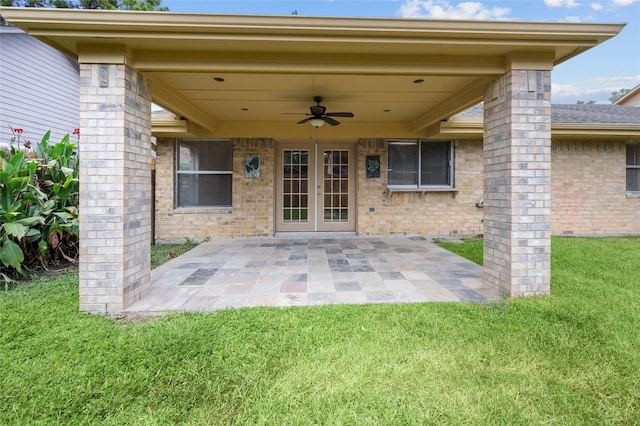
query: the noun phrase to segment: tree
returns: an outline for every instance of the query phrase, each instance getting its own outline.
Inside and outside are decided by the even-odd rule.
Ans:
[[[593,100],[585,101],[580,100],[576,102],[576,104],[581,105],[589,105],[594,104],[597,102]]]
[[[0,0],[0,6],[9,7],[26,7],[49,8],[95,9],[112,10],[118,9],[127,10],[152,11],[168,11],[168,8],[161,6],[162,0]],[[0,17],[0,26],[4,26],[8,25],[4,18]]]
[[[618,91],[614,92],[613,91],[610,98],[609,96],[609,102],[614,103],[627,94],[631,91],[631,89],[623,88]]]
[[[167,11],[169,8],[161,6],[162,0],[0,0],[0,5],[5,6],[17,7],[64,8],[92,9],[116,10],[114,9],[131,10],[154,11]]]

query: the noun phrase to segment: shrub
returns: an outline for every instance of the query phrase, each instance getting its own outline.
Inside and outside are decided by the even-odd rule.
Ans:
[[[10,151],[1,151],[2,168],[0,172],[0,280],[6,284],[13,278],[25,274],[25,271],[39,266],[45,269],[75,261],[78,251],[78,163],[75,157],[74,146],[67,134],[59,143],[49,144],[50,132],[47,132],[33,151],[26,147],[24,151],[12,147]]]

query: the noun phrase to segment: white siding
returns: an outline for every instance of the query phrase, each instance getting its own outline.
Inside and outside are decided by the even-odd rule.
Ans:
[[[23,138],[35,142],[39,141],[47,130],[51,130],[53,142],[59,141],[66,133],[71,133],[75,127],[79,127],[79,75],[77,62],[16,28],[2,27],[0,31],[0,146],[7,146],[13,136],[10,128],[24,128]]]

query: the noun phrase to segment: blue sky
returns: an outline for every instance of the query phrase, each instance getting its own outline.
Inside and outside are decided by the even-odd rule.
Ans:
[[[640,0],[523,0],[517,1],[501,0],[479,1],[409,0],[313,0],[279,1],[262,0],[254,1],[242,0],[220,1],[194,0],[164,0],[162,4],[174,12],[201,12],[212,13],[288,15],[296,11],[299,15],[314,16],[331,16],[457,19],[512,20],[613,23],[628,23],[620,35],[556,67],[552,75],[553,84],[552,99],[554,103],[575,103],[580,100],[607,103],[612,92],[624,88],[633,88],[640,83]]]

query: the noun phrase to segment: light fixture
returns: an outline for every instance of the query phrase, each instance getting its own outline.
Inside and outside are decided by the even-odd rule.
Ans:
[[[324,125],[324,120],[318,118],[314,118],[309,121],[312,126],[318,128]]]

